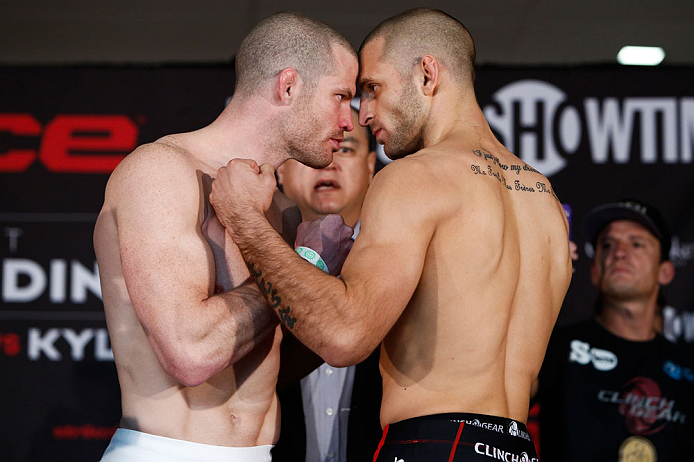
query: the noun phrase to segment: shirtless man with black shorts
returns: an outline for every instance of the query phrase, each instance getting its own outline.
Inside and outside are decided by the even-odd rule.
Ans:
[[[270,461],[270,449],[279,436],[279,411],[275,389],[279,366],[279,346],[282,336],[277,319],[253,281],[235,243],[220,224],[207,198],[217,170],[238,155],[277,167],[290,157],[315,167],[328,166],[343,137],[343,133],[352,129],[350,101],[355,91],[358,64],[354,50],[346,40],[327,25],[294,13],[277,13],[256,26],[243,41],[236,58],[237,83],[233,99],[213,124],[196,131],[168,136],[134,150],[114,171],[106,188],[104,205],[95,226],[94,243],[99,266],[106,317],[122,393],[123,419],[102,461]],[[289,236],[301,219],[297,212],[294,225],[287,221],[287,205],[275,200],[266,217]]]
[[[251,162],[236,159],[220,170],[210,198],[221,221],[237,243],[251,272],[282,320],[298,338],[335,367],[358,363],[381,342],[380,368],[383,378],[381,417],[384,433],[376,458],[378,462],[538,460],[526,428],[530,390],[540,368],[547,344],[571,277],[568,226],[561,206],[547,178],[508,151],[494,136],[477,102],[473,88],[475,50],[470,34],[460,22],[438,10],[415,9],[386,20],[368,35],[360,51],[361,123],[370,127],[390,158],[396,159],[376,175],[366,196],[362,212],[361,232],[343,266],[340,279],[330,278],[295,255],[264,218],[275,184],[272,166],[262,165],[259,175]]]

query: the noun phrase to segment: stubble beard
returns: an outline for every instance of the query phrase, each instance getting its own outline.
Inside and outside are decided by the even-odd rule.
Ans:
[[[647,297],[648,295],[639,284],[636,280],[629,281],[619,280],[614,281],[602,281],[602,287],[603,297],[617,301],[621,301],[621,302],[641,299]]]
[[[399,110],[394,114],[393,131],[386,145],[384,145],[384,151],[389,158],[394,159],[404,157],[423,148],[423,135],[422,133],[424,125],[422,122],[424,112],[424,108],[417,93],[414,84],[408,80],[403,89],[403,92],[397,104]]]
[[[323,168],[330,164],[333,155],[328,155],[325,141],[322,137],[321,122],[312,109],[312,105],[313,97],[310,98],[304,98],[299,101],[296,109],[288,121],[284,128],[289,150],[293,158],[305,165],[315,168]]]

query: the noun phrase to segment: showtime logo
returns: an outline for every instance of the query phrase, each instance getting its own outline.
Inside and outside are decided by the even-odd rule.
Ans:
[[[58,115],[44,127],[31,114],[19,113],[0,113],[0,135],[9,134],[10,144],[9,149],[0,145],[0,172],[23,172],[37,161],[43,164],[49,171],[59,173],[110,173],[126,155],[136,147],[139,134],[138,126],[126,115]],[[40,138],[38,149],[25,149],[12,146],[12,141],[19,137]]]
[[[502,141],[506,147],[546,176],[550,176],[562,170],[567,164],[566,157],[577,152],[582,142],[588,142],[592,163],[597,164],[624,164],[634,160],[646,164],[653,164],[660,160],[667,164],[692,164],[694,148],[694,97],[677,98],[669,97],[584,98],[581,105],[574,107],[567,103],[567,95],[554,85],[538,80],[521,80],[505,86],[494,93],[493,98],[496,104],[484,106],[483,111],[492,129],[502,137]],[[632,146],[632,141],[638,132],[640,143],[640,150]]]

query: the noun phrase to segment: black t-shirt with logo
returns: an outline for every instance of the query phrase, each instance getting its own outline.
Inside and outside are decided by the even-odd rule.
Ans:
[[[568,327],[555,329],[551,339],[540,375],[540,390],[536,398],[541,403],[540,420],[540,457],[543,462],[649,460],[667,461],[694,461],[694,358],[689,346],[672,344],[660,335],[651,341],[639,342],[629,341],[611,334],[593,319]]]

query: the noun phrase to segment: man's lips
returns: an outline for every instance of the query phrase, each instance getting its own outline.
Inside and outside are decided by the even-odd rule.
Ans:
[[[330,140],[333,145],[334,149],[334,151],[338,151],[340,147],[340,144],[343,140],[343,138],[331,138]]]
[[[325,179],[319,179],[314,185],[314,190],[319,192],[322,191],[326,191],[333,190],[341,188],[339,184],[335,179]]]
[[[623,266],[613,266],[609,271],[610,274],[631,274],[632,270],[630,268]]]

